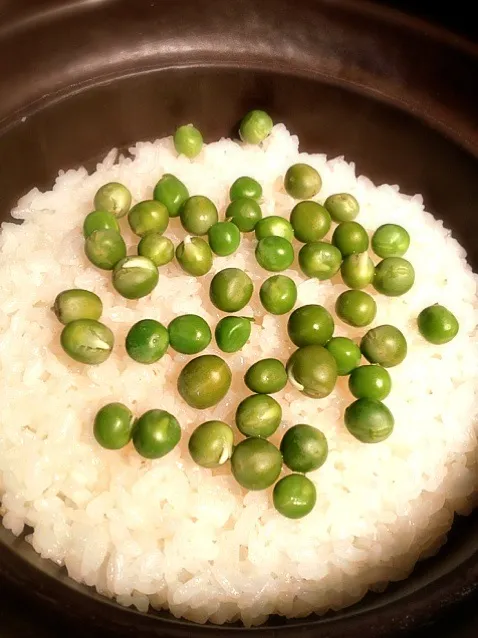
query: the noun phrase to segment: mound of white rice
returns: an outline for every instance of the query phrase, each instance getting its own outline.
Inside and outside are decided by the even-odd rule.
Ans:
[[[170,609],[175,616],[218,623],[240,619],[247,625],[262,623],[272,612],[294,617],[344,607],[361,598],[366,592],[407,576],[419,558],[436,551],[450,527],[455,511],[468,513],[478,481],[476,428],[478,365],[476,279],[465,260],[465,252],[440,222],[424,211],[421,196],[404,197],[396,186],[374,186],[367,177],[356,177],[353,163],[298,152],[298,139],[278,124],[261,148],[224,140],[206,146],[194,162],[176,154],[171,138],[136,145],[127,159],[112,152],[91,176],[84,168],[61,172],[52,191],[42,193],[35,189],[21,199],[13,214],[24,225],[4,224],[0,239],[0,488],[4,526],[17,535],[31,525],[29,540],[38,553],[66,567],[70,576],[127,605]],[[328,438],[330,453],[325,466],[310,475],[319,493],[314,512],[300,521],[290,521],[273,510],[270,490],[248,493],[235,483],[228,466],[214,472],[194,465],[187,452],[188,436],[199,423],[214,417],[232,423],[237,404],[248,392],[241,378],[249,365],[265,356],[286,360],[292,349],[286,333],[286,318],[265,315],[258,299],[259,284],[269,275],[255,263],[253,237],[244,237],[237,255],[215,259],[212,272],[199,280],[186,275],[173,263],[161,269],[159,285],[149,298],[127,302],[112,290],[109,274],[93,267],[83,255],[82,223],[99,186],[113,180],[128,185],[135,201],[151,198],[154,185],[164,172],[175,173],[194,194],[208,195],[222,212],[227,204],[229,186],[239,175],[253,175],[264,187],[263,213],[288,216],[294,202],[282,189],[285,170],[299,160],[317,167],[324,181],[319,202],[334,192],[351,191],[362,205],[359,220],[370,232],[386,221],[402,224],[413,238],[407,257],[417,270],[415,287],[399,299],[377,296],[378,312],[374,325],[391,322],[406,334],[410,351],[404,363],[390,371],[394,388],[386,402],[397,421],[393,435],[383,443],[366,446],[349,435],[343,424],[343,410],[352,400],[343,377],[330,397],[318,401],[304,397],[290,385],[276,396],[282,405],[285,419],[272,441],[277,444],[286,428],[303,421],[322,429]],[[223,355],[212,345],[205,352],[221,354],[233,369],[233,387],[222,404],[200,413],[184,404],[176,390],[177,375],[188,357],[170,351],[151,367],[135,363],[125,354],[124,339],[133,322],[150,317],[167,324],[177,314],[198,313],[214,327],[220,316],[207,297],[212,273],[229,266],[244,268],[255,282],[256,294],[241,314],[256,316],[250,341],[238,354]],[[151,408],[164,408],[179,418],[183,431],[182,443],[168,456],[152,462],[140,458],[130,445],[119,453],[101,449],[93,439],[92,424],[97,409],[112,400],[127,403],[137,415]],[[116,346],[109,360],[97,368],[76,364],[63,353],[58,340],[62,327],[49,308],[58,292],[75,286],[96,292],[104,302],[103,320],[115,333]],[[461,329],[455,340],[444,346],[431,346],[417,333],[416,318],[421,309],[438,301],[456,313]],[[298,283],[299,304],[321,303],[332,312],[337,295],[346,289],[338,277],[326,282],[303,279],[296,265],[286,273]],[[335,334],[356,338],[362,333],[337,321]],[[166,233],[177,244],[184,235],[175,219]],[[122,223],[130,254],[134,254],[137,240]]]

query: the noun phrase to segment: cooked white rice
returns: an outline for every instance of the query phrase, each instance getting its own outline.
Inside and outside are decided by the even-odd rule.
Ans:
[[[12,216],[24,220],[24,225],[4,224],[0,239],[0,488],[4,526],[17,535],[32,526],[28,539],[38,553],[67,568],[69,575],[127,606],[169,608],[175,616],[218,623],[240,619],[247,625],[262,623],[272,612],[291,617],[340,608],[359,600],[369,589],[381,589],[389,581],[405,578],[419,558],[436,551],[450,527],[455,511],[468,513],[478,481],[476,427],[478,366],[476,280],[465,260],[465,252],[440,222],[424,211],[421,195],[406,197],[393,185],[374,186],[368,178],[355,176],[354,166],[339,158],[327,161],[325,156],[298,153],[298,139],[278,124],[261,148],[224,140],[206,146],[194,162],[176,154],[171,138],[136,145],[127,159],[112,151],[90,176],[84,168],[61,172],[52,191],[42,193],[35,189],[21,199]],[[232,423],[236,404],[248,393],[241,378],[250,364],[269,355],[285,361],[292,350],[285,331],[286,319],[265,315],[256,292],[267,275],[255,262],[253,237],[245,237],[237,254],[215,260],[212,273],[200,279],[189,277],[174,262],[160,271],[160,283],[149,298],[128,302],[113,291],[109,274],[92,267],[83,254],[82,222],[100,185],[117,180],[129,186],[135,201],[151,198],[154,185],[163,172],[172,172],[185,182],[191,193],[208,195],[222,212],[227,203],[229,185],[240,175],[252,175],[264,188],[263,214],[288,215],[294,203],[281,186],[286,168],[299,160],[317,167],[324,181],[318,202],[334,192],[351,191],[361,203],[360,221],[370,232],[382,223],[395,222],[405,226],[413,239],[407,256],[417,270],[415,287],[399,299],[377,296],[378,312],[374,325],[391,322],[406,334],[410,351],[404,363],[391,370],[393,390],[386,403],[395,415],[395,431],[387,441],[374,445],[361,444],[346,432],[341,414],[352,400],[343,377],[332,395],[319,401],[304,397],[290,386],[276,396],[283,406],[284,420],[273,440],[276,444],[288,426],[305,421],[325,431],[331,452],[325,466],[310,475],[319,493],[314,512],[300,521],[290,521],[273,510],[270,490],[246,493],[233,479],[228,466],[214,472],[194,465],[187,452],[188,435],[201,422],[214,417]],[[179,313],[198,313],[214,327],[220,315],[207,299],[211,274],[229,265],[246,269],[256,284],[254,298],[241,314],[256,315],[250,341],[240,353],[225,356],[233,371],[233,387],[225,400],[213,409],[197,413],[178,397],[175,380],[188,357],[170,351],[157,363],[148,367],[134,362],[124,352],[124,337],[134,321],[152,317],[166,324]],[[137,415],[151,408],[164,408],[178,417],[184,433],[180,445],[169,455],[153,462],[141,459],[130,446],[118,453],[99,448],[91,434],[95,411],[112,400],[127,403]],[[76,364],[63,353],[59,344],[61,327],[50,308],[57,293],[75,286],[96,292],[104,302],[103,320],[114,332],[117,344],[109,360],[97,368]],[[446,346],[428,345],[417,332],[416,317],[423,307],[437,302],[447,305],[460,320],[460,333]],[[325,283],[302,278],[296,265],[286,273],[298,283],[299,304],[321,303],[332,312],[337,295],[345,289],[339,277]],[[336,334],[357,338],[361,333],[337,321]],[[176,219],[166,233],[176,244],[183,235]],[[123,229],[131,254],[137,242],[123,221]],[[206,352],[220,354],[212,343]]]

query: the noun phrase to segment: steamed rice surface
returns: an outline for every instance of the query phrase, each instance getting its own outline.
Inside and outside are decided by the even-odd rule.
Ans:
[[[478,369],[476,278],[466,263],[465,252],[440,222],[424,211],[422,197],[401,195],[397,186],[374,186],[368,178],[356,177],[353,163],[298,152],[298,139],[278,124],[261,148],[224,140],[205,146],[194,162],[175,153],[172,138],[137,144],[126,159],[112,151],[90,176],[84,168],[61,172],[52,191],[42,193],[35,189],[21,199],[12,216],[25,221],[21,226],[5,223],[0,238],[0,327],[0,485],[4,526],[17,535],[25,531],[36,552],[66,567],[70,576],[125,604],[146,611],[150,605],[199,622],[221,623],[241,619],[246,625],[259,624],[272,612],[294,617],[341,608],[361,598],[366,592],[407,576],[418,559],[437,550],[450,527],[454,512],[469,512],[477,486],[476,393]],[[343,410],[353,400],[342,377],[333,393],[322,401],[306,398],[289,385],[276,396],[283,408],[283,424],[271,440],[277,445],[286,429],[296,423],[311,423],[327,435],[330,451],[326,465],[309,475],[318,489],[317,505],[310,515],[299,521],[287,520],[273,509],[270,490],[246,493],[232,478],[229,466],[213,471],[197,467],[186,452],[189,435],[198,424],[214,417],[232,424],[237,403],[248,393],[241,377],[249,366],[263,357],[277,357],[285,361],[293,349],[286,332],[287,317],[267,316],[258,299],[259,284],[270,275],[255,263],[253,234],[243,237],[240,249],[233,256],[215,259],[212,272],[198,280],[183,273],[175,262],[161,269],[159,284],[150,297],[128,302],[113,291],[109,274],[95,269],[84,256],[81,227],[97,189],[108,181],[121,181],[130,188],[135,201],[151,198],[154,185],[164,172],[172,172],[185,182],[191,194],[207,195],[224,212],[231,183],[241,175],[251,175],[264,186],[263,213],[288,217],[294,202],[283,190],[283,176],[291,163],[309,162],[324,178],[318,202],[336,192],[352,192],[362,205],[358,220],[370,233],[384,222],[402,224],[412,236],[407,256],[416,269],[416,285],[402,298],[377,297],[378,313],[373,325],[391,323],[404,331],[410,350],[404,363],[390,370],[394,387],[386,402],[396,419],[394,434],[383,443],[368,446],[355,440],[343,426]],[[125,354],[124,339],[133,322],[150,317],[167,324],[181,313],[198,313],[213,327],[221,316],[208,299],[209,283],[215,271],[232,266],[246,269],[256,287],[251,303],[239,314],[256,318],[249,343],[237,354],[222,354],[213,344],[204,351],[225,357],[233,372],[233,385],[224,402],[200,413],[184,404],[176,390],[177,375],[189,357],[170,351],[150,367],[136,363]],[[156,461],[143,460],[130,446],[119,452],[104,451],[93,439],[92,424],[97,409],[111,401],[123,401],[138,415],[152,407],[171,411],[182,424],[183,440],[171,454]],[[63,353],[58,340],[62,328],[50,309],[56,294],[74,286],[98,293],[104,304],[103,320],[113,331],[117,342],[112,356],[98,368],[78,365]],[[446,346],[431,346],[417,333],[416,316],[425,306],[438,302],[450,308],[460,321],[460,333]],[[333,313],[335,298],[346,289],[338,276],[326,283],[303,278],[296,264],[285,273],[298,284],[298,304],[320,303]],[[337,321],[335,334],[356,338],[364,333]],[[185,235],[176,219],[165,233],[177,244]],[[130,255],[136,252],[137,240],[121,221]]]

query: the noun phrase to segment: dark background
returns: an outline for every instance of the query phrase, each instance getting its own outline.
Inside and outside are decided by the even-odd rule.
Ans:
[[[85,632],[83,628],[73,628],[56,616],[46,613],[38,608],[35,603],[18,597],[18,592],[13,591],[0,581],[0,638],[58,638],[66,636],[70,638],[84,638]],[[475,0],[455,0],[441,4],[426,0],[383,0],[377,4],[389,6],[426,20],[431,23],[445,28],[478,44],[478,22],[473,19]],[[414,633],[410,638],[478,638],[478,599],[474,599],[456,608],[451,615],[436,620],[434,624]]]

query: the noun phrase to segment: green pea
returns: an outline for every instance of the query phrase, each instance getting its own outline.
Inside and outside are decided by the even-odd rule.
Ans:
[[[103,305],[100,298],[95,294],[89,291],[81,289],[70,289],[59,293],[56,298],[52,309],[60,322],[65,325],[73,321],[80,319],[89,319],[98,320],[101,316],[103,309]]]
[[[259,182],[252,178],[247,176],[241,176],[231,185],[229,193],[230,199],[232,201],[244,197],[259,200],[262,198],[263,190]]]
[[[131,439],[134,421],[134,417],[130,409],[122,403],[111,403],[102,407],[96,415],[94,422],[94,435],[97,442],[104,448],[111,450],[117,450],[126,446]]]
[[[94,232],[86,238],[84,246],[85,253],[90,262],[99,268],[106,270],[112,270],[118,262],[126,256],[126,246],[122,237],[117,231],[111,230],[99,230]]]
[[[158,270],[156,266],[150,259],[140,256],[131,256],[123,259],[117,263],[113,271],[113,286],[119,294],[128,299],[137,299],[149,295],[154,289],[158,282]]]
[[[335,359],[324,347],[317,345],[308,345],[297,350],[290,357],[286,367],[288,378],[294,387],[307,396],[318,399],[328,396],[334,389],[337,378],[337,365]]]
[[[241,140],[249,144],[259,144],[269,136],[273,127],[273,122],[270,116],[263,110],[252,110],[245,115],[240,124],[239,133]]]
[[[218,214],[216,206],[208,197],[197,195],[186,200],[181,208],[180,215],[181,222],[185,230],[192,235],[203,235],[207,234],[209,229],[218,221]]]
[[[362,398],[357,400],[345,409],[345,424],[349,432],[360,441],[364,443],[377,443],[385,440],[392,434],[394,423],[393,415],[385,405],[379,401],[367,398]]]
[[[235,224],[241,232],[249,232],[253,231],[257,223],[262,217],[262,211],[260,206],[257,201],[251,198],[244,197],[233,200],[228,206],[225,213],[225,217]]]
[[[349,288],[356,289],[362,289],[372,283],[375,273],[375,265],[366,252],[357,254],[353,254],[346,257],[342,263],[341,268],[341,275],[344,282]]]
[[[256,259],[260,266],[266,270],[274,272],[282,271],[290,267],[294,259],[294,251],[290,242],[281,237],[273,236],[263,238],[257,243],[255,251]]]
[[[290,242],[294,239],[294,231],[289,221],[279,216],[269,216],[257,221],[255,228],[255,235],[257,240],[263,239],[266,237],[274,236],[281,237]]]
[[[239,247],[241,238],[239,228],[229,220],[224,222],[217,222],[210,227],[208,231],[208,238],[210,247],[214,253],[220,256],[227,256],[233,254]]]
[[[361,352],[359,346],[350,339],[343,337],[334,337],[327,343],[325,347],[333,356],[337,364],[337,371],[339,376],[344,376],[349,374],[359,365],[361,357]]]
[[[212,252],[208,244],[202,239],[198,237],[191,237],[187,236],[184,241],[180,243],[176,249],[176,258],[182,269],[190,275],[198,277],[207,274],[211,269],[213,262],[213,257]]]
[[[290,312],[294,306],[297,300],[297,287],[294,281],[290,278],[284,275],[274,275],[263,282],[259,293],[261,302],[266,311],[275,315],[281,315]]]
[[[144,319],[134,324],[129,331],[127,335],[125,344],[128,355],[134,360],[140,363],[147,364],[151,364],[162,358],[166,352],[169,344],[169,333],[165,326],[153,319]]]
[[[253,283],[249,276],[243,271],[237,268],[226,268],[215,274],[211,282],[209,293],[211,302],[221,311],[230,313],[239,311],[250,302],[253,291]]]
[[[188,362],[182,370],[178,378],[178,390],[180,395],[189,406],[198,409],[205,409],[213,406],[220,402],[226,395],[230,388],[232,376],[230,368],[224,360],[215,355],[202,355]]]
[[[275,509],[282,515],[291,519],[299,519],[309,514],[313,509],[316,503],[317,498],[315,485],[310,479],[301,474],[290,474],[279,480],[274,487],[273,492],[273,501]]]
[[[390,374],[386,369],[379,365],[365,365],[357,367],[353,370],[349,378],[349,389],[353,396],[359,399],[364,398],[373,399],[381,401],[389,395],[392,385]]]
[[[181,437],[181,428],[176,418],[167,411],[158,409],[153,409],[146,412],[137,420],[133,430],[133,443],[136,450],[142,457],[149,459],[157,459],[164,456],[173,450],[179,442]]]
[[[358,223],[353,221],[341,222],[336,228],[332,237],[332,244],[339,249],[343,257],[367,251],[369,244],[369,238],[367,232],[363,226]]]
[[[189,123],[188,125],[179,126],[176,130],[174,136],[174,145],[177,152],[184,155],[189,158],[194,158],[201,152],[203,145],[203,138],[199,130]]]
[[[95,195],[94,200],[95,209],[112,213],[117,218],[121,218],[127,213],[130,208],[132,199],[130,191],[122,184],[114,182],[112,182],[102,186]]]
[[[228,316],[221,319],[218,323],[215,330],[215,337],[217,345],[223,352],[230,353],[236,352],[242,349],[250,337],[251,333],[251,325],[254,320],[247,317]]]
[[[199,465],[206,468],[215,468],[219,467],[228,461],[232,456],[234,440],[234,436],[232,428],[224,422],[215,420],[211,420],[201,424],[193,432],[189,440],[188,448],[192,459]]]
[[[402,257],[407,251],[410,244],[410,237],[407,231],[401,226],[393,224],[386,224],[379,227],[372,236],[372,248],[375,254],[382,258],[393,257]]]
[[[93,211],[86,216],[83,225],[83,233],[85,238],[89,236],[94,232],[98,230],[112,230],[120,233],[120,227],[116,217],[112,213],[105,211]]]
[[[168,210],[170,217],[177,217],[183,204],[189,197],[189,193],[187,187],[178,178],[171,174],[165,173],[155,186],[153,195],[154,199],[165,205]]]
[[[418,328],[422,336],[429,342],[436,345],[441,345],[450,342],[458,334],[459,328],[459,324],[454,314],[445,307],[438,304],[434,304],[421,311],[417,320]]]
[[[412,264],[406,260],[400,257],[390,257],[382,260],[375,268],[375,273],[373,283],[374,288],[380,293],[389,296],[401,296],[411,289],[415,280],[415,273]]]
[[[168,327],[170,344],[174,350],[183,354],[196,354],[203,350],[210,344],[212,337],[211,331],[207,323],[202,317],[192,314],[185,314],[177,317],[171,321]]]
[[[339,250],[334,246],[325,242],[312,242],[306,244],[300,249],[298,257],[300,267],[304,274],[309,277],[321,280],[327,280],[334,276],[339,270],[342,260],[342,256]]]
[[[333,221],[338,222],[353,221],[358,216],[360,209],[359,203],[353,195],[346,193],[340,193],[329,196],[324,203],[325,208],[327,209]]]
[[[284,462],[288,468],[295,472],[305,473],[317,470],[325,463],[328,455],[328,444],[325,435],[318,429],[307,424],[297,424],[288,429],[284,435],[281,442],[280,447]]]
[[[255,491],[266,489],[274,484],[280,474],[282,466],[282,458],[278,449],[266,439],[257,437],[249,437],[242,441],[235,447],[231,460],[231,468],[234,478],[240,485],[246,489]]]
[[[112,351],[114,343],[114,335],[108,327],[98,321],[90,319],[79,319],[70,322],[63,328],[60,339],[61,345],[64,351],[73,359],[78,362],[92,365],[96,365],[102,363],[107,360]]]
[[[405,359],[407,352],[407,342],[402,332],[397,328],[393,326],[385,324],[369,330],[362,339],[360,346],[362,353],[370,363],[376,363],[386,368],[395,366],[399,364]]]
[[[169,238],[165,237],[158,233],[152,232],[143,237],[138,244],[138,254],[149,259],[158,267],[165,265],[171,262],[174,257],[174,247],[173,243]]]
[[[278,392],[284,388],[287,382],[287,374],[284,365],[278,359],[270,358],[266,358],[255,363],[249,368],[244,377],[245,385],[253,392],[263,394],[272,394]]]
[[[290,221],[294,231],[295,238],[302,243],[307,243],[320,241],[329,231],[331,226],[331,218],[329,212],[321,205],[313,201],[301,201],[293,207],[290,217]]]
[[[248,436],[267,438],[273,434],[279,426],[282,418],[282,409],[278,402],[266,394],[254,394],[244,399],[239,405],[236,412],[236,425],[241,433]]]
[[[284,182],[285,189],[288,194],[295,199],[307,200],[318,194],[322,186],[322,181],[319,173],[310,165],[302,163],[298,163],[289,167],[285,175]]]
[[[169,214],[165,205],[156,200],[146,200],[139,203],[132,207],[128,214],[128,218],[129,224],[133,232],[138,236],[143,237],[149,233],[153,232],[161,234],[165,231],[169,223]]]
[[[338,317],[346,324],[356,327],[363,327],[368,325],[375,319],[377,311],[377,306],[373,297],[367,293],[360,290],[349,290],[340,294],[336,301],[335,310]]]
[[[289,337],[294,344],[299,347],[310,345],[325,345],[331,338],[334,331],[334,322],[332,317],[328,311],[321,305],[310,304],[298,308],[291,314],[288,320],[287,329]]]

